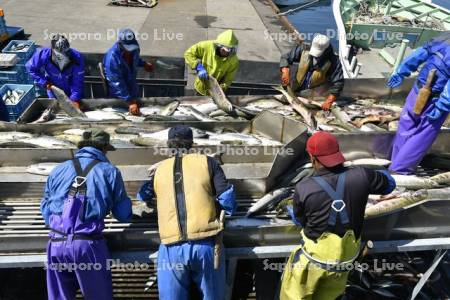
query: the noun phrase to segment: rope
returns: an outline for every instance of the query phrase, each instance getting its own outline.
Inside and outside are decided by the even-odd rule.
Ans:
[[[284,16],[291,13],[301,9],[315,3],[319,2],[321,0],[315,0],[313,1],[312,1],[298,7],[288,10],[288,11],[276,14],[276,16]]]

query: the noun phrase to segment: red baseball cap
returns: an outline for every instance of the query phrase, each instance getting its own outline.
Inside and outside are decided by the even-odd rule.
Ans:
[[[327,132],[320,131],[315,133],[308,139],[306,147],[308,153],[317,158],[320,163],[326,167],[332,167],[336,166],[345,162],[345,158],[340,151],[338,142],[335,136]]]

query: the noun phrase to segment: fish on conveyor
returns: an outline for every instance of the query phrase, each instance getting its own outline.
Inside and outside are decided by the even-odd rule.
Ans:
[[[372,158],[361,158],[363,159],[358,159],[350,161],[346,161],[344,164],[344,166],[348,167],[353,166],[378,166],[383,167],[381,166],[386,166],[390,165],[391,161],[386,159]]]
[[[157,65],[164,69],[168,70],[172,70],[179,69],[180,67],[180,66],[172,64],[169,64],[162,61],[158,59],[156,61],[156,65]]]
[[[55,135],[54,137],[59,140],[65,141],[73,144],[76,145],[81,141],[83,140],[82,135],[65,134],[61,134],[59,135]]]
[[[239,133],[230,132],[228,133],[216,134],[212,134],[209,136],[208,143],[213,144],[217,144],[215,145],[222,144],[233,145],[237,146],[241,145],[252,146],[261,145],[262,143],[260,139],[255,136]]]
[[[218,110],[219,109],[217,105],[212,101],[210,102],[200,104],[196,104],[195,107],[197,110],[206,115],[208,115],[214,111]]]
[[[248,105],[244,106],[247,110],[248,109],[260,112],[264,110],[273,109],[283,106],[284,106],[284,104],[277,100],[273,99],[262,99],[249,103]]]
[[[46,163],[41,163],[30,165],[26,170],[27,173],[41,175],[48,176],[56,166],[57,166],[61,163],[52,162],[48,162]]]
[[[385,167],[389,165],[390,165],[391,161],[389,160],[377,158],[359,158],[361,159],[348,160],[343,163],[344,167],[365,166]],[[311,168],[312,168],[312,163],[308,163],[304,165],[303,164],[302,169]]]
[[[431,189],[427,190],[427,199],[438,200],[449,200],[450,198],[450,188],[441,188],[437,189]]]
[[[239,117],[246,118],[250,115],[253,117],[256,115],[251,112],[251,111],[246,110],[246,108],[236,108],[233,112],[229,113],[224,112],[223,110],[219,109],[210,113],[209,116],[209,117],[213,118],[223,116],[235,116]]]
[[[209,83],[209,93],[213,99],[213,100],[218,107],[228,113],[232,112],[233,111],[233,107],[231,103],[227,98],[225,94],[217,81],[214,77],[210,76],[208,77]]]
[[[167,144],[163,141],[165,140],[158,139],[151,137],[146,137],[141,136],[131,139],[131,143],[132,143],[138,146],[147,146],[151,147],[156,146],[164,146]]]
[[[86,116],[82,111],[72,105],[72,101],[68,98],[64,91],[57,87],[53,85],[52,84],[51,89],[53,93],[57,99],[58,104],[61,109],[65,111],[68,115],[72,117],[76,117],[85,118]]]
[[[111,113],[122,114],[126,114],[128,113],[128,109],[119,107],[107,107],[100,110],[102,111]]]
[[[249,121],[245,118],[240,117],[224,116],[219,116],[214,118],[214,121],[228,122],[241,121]]]
[[[279,86],[275,87],[274,88],[274,89],[282,93],[288,101],[291,106],[292,106],[294,110],[298,112],[304,120],[307,126],[313,131],[317,128],[314,118],[311,113],[301,102],[293,97],[286,91],[285,91],[283,87]]]
[[[352,131],[359,131],[357,127],[356,127],[350,123],[351,121],[350,117],[341,109],[336,105],[333,105],[331,109],[331,113],[334,115],[340,126],[347,130]]]
[[[405,193],[399,198],[383,201],[371,206],[366,208],[365,213],[365,217],[371,217],[383,214],[394,211],[394,210],[399,209],[424,200],[429,196],[426,190],[421,190],[411,193]]]
[[[53,104],[52,106],[49,107],[45,109],[41,115],[36,121],[32,122],[33,123],[44,123],[49,121],[55,119],[54,108]]]
[[[429,179],[438,184],[443,185],[450,185],[450,172],[446,172],[430,177]]]
[[[88,119],[98,121],[107,121],[122,120],[125,118],[119,114],[114,112],[110,112],[98,110],[94,110],[96,111],[89,111],[85,112],[85,115]]]
[[[298,100],[303,103],[304,106],[308,109],[322,110],[321,109],[322,105],[319,102],[302,97],[297,97]]]
[[[229,229],[238,228],[236,229],[243,228],[252,227],[275,226],[289,226],[293,225],[292,221],[276,218],[235,218],[230,220],[226,220],[226,222],[225,227]]]
[[[289,187],[283,187],[272,191],[261,198],[253,205],[250,207],[246,214],[246,217],[248,217],[255,214],[260,212],[263,211],[270,206],[274,207],[275,206],[281,201],[290,197],[292,197],[293,193],[293,188]]]
[[[205,122],[214,122],[215,120],[197,110],[194,107],[190,106],[180,106],[179,105],[178,110],[183,113],[188,114],[194,117],[200,121]]]
[[[419,177],[414,175],[400,175],[396,174],[392,175],[396,182],[397,186],[398,187],[404,187],[411,190],[427,189],[439,187],[439,184],[431,179]]]
[[[4,141],[8,141],[21,140],[31,138],[34,136],[33,134],[24,132],[16,131],[10,131],[8,132],[0,132],[0,142]]]
[[[48,136],[37,136],[39,137],[34,137],[29,139],[23,140],[25,142],[36,146],[41,148],[52,149],[66,149],[75,148],[75,145],[69,142],[58,139],[54,137]]]
[[[166,107],[163,107],[160,113],[160,115],[165,116],[171,116],[176,111],[180,104],[180,102],[176,100],[173,101],[165,106]]]
[[[75,135],[82,136],[83,134],[83,133],[87,130],[78,128],[74,128],[72,129],[68,129],[63,131],[62,134],[69,135]]]
[[[361,126],[360,129],[363,132],[386,132],[386,129],[380,127],[376,125],[371,123],[368,123]]]

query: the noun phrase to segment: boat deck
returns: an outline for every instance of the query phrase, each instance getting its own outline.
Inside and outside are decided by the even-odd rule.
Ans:
[[[362,65],[358,78],[388,78],[393,70],[393,65],[389,64],[380,54],[383,49],[372,49],[368,51],[363,51],[363,53],[357,55],[358,63],[361,63]],[[383,50],[388,54],[395,60],[397,56],[399,49],[399,45],[394,47],[387,47]],[[405,58],[414,50],[408,47],[405,53]]]

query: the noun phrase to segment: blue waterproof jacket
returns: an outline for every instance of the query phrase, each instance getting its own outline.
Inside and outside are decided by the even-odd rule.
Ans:
[[[450,33],[446,33],[428,42],[420,48],[415,51],[402,62],[396,72],[403,77],[408,77],[410,74],[418,69],[420,65],[424,64],[418,75],[417,80],[421,85],[425,85],[428,74],[431,69],[435,69],[437,70],[432,88],[433,93],[440,94],[444,89],[450,77]]]
[[[75,158],[78,158],[83,169],[94,159],[100,161],[88,174],[86,183],[87,185],[85,220],[87,221],[104,219],[111,211],[116,219],[122,222],[130,221],[132,216],[131,201],[127,195],[121,173],[116,167],[112,165],[103,153],[98,149],[91,147],[84,147],[76,153]],[[41,211],[47,225],[51,214],[61,215],[63,209],[64,201],[67,197],[76,174],[72,161],[66,161],[55,168],[48,177],[43,198],[41,204]]]
[[[50,83],[62,89],[69,97],[73,101],[83,99],[84,83],[84,77],[85,73],[84,68],[84,59],[81,53],[74,49],[69,49],[69,55],[72,62],[61,71],[56,64],[54,64],[51,58],[52,52],[51,48],[42,48],[38,50],[26,64],[27,70],[37,84],[43,88],[45,88],[46,83]],[[55,98],[52,92],[48,90],[48,96],[51,98]]]
[[[140,57],[140,51],[138,50],[133,52],[132,66],[130,67],[128,63],[124,59],[122,51],[119,44],[115,43],[108,51],[105,56],[103,62],[105,73],[109,88],[109,96],[122,99],[126,101],[129,101],[136,98],[139,94],[136,80],[138,68],[144,66],[145,62]]]

